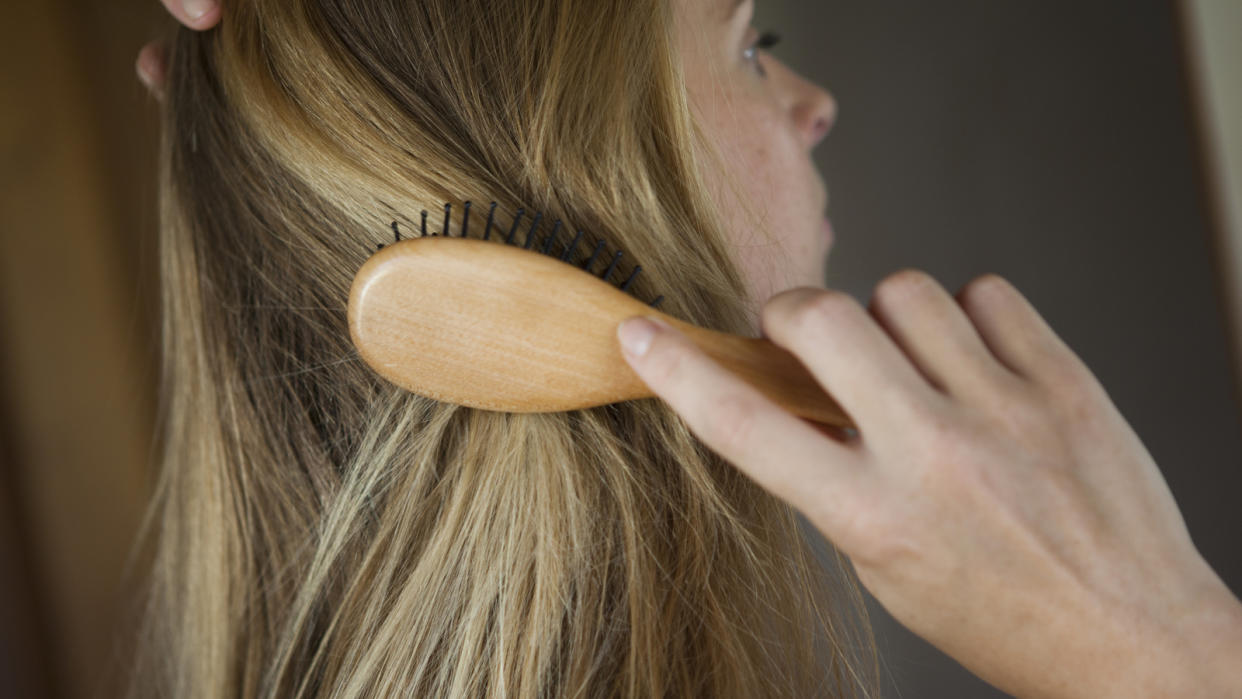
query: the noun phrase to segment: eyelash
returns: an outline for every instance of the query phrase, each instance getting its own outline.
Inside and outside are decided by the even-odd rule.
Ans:
[[[773,32],[765,31],[759,37],[754,44],[747,48],[743,53],[745,60],[753,63],[760,76],[766,77],[767,73],[758,59],[758,51],[770,49],[779,43],[780,39],[779,35]]]

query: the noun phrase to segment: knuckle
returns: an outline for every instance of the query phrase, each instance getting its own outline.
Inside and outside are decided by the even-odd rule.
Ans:
[[[1074,394],[1087,391],[1095,382],[1094,376],[1086,365],[1071,349],[1058,339],[1054,337],[1038,344],[1031,361],[1034,367],[1035,380],[1047,386],[1057,393]]]
[[[822,327],[846,312],[853,301],[846,293],[828,290],[817,290],[811,293],[802,294],[788,303],[779,305],[774,310],[777,320],[777,325],[797,333],[803,333],[811,329]]]
[[[832,301],[827,299],[838,293],[822,289],[798,288],[777,294],[766,304],[759,314],[766,335],[780,336],[790,331],[797,333],[806,329],[808,324],[821,324],[826,314],[831,314],[832,310],[824,308]]]
[[[1080,423],[1085,421],[1099,409],[1102,400],[1107,400],[1102,388],[1092,374],[1072,355],[1070,359],[1062,358],[1049,362],[1043,383],[1056,412],[1062,418],[1073,423]]]
[[[720,398],[711,409],[711,415],[707,422],[708,440],[715,444],[719,450],[731,457],[737,457],[745,454],[747,450],[758,422],[758,405],[746,396],[735,393],[731,393]]]
[[[1053,425],[1046,401],[1034,391],[1030,391],[1009,401],[995,405],[988,410],[984,423],[990,434],[997,435],[1026,444],[1046,443],[1050,429]]]
[[[981,362],[981,372],[974,377],[976,383],[971,386],[971,403],[976,406],[990,413],[1004,412],[1009,409],[1021,410],[1032,402],[1033,396],[1031,382],[1024,377],[1018,375],[998,363]]]
[[[1046,420],[1046,412],[1038,399],[1030,394],[1013,394],[1005,400],[997,402],[991,409],[991,413],[996,416],[1011,433],[1019,434],[1032,432],[1040,428]]]
[[[963,287],[960,293],[960,298],[972,303],[1009,296],[1015,291],[1013,287],[1006,279],[994,273],[987,273],[972,280]]]
[[[873,297],[883,303],[894,301],[928,290],[937,283],[933,277],[924,271],[912,268],[905,268],[887,276],[877,285]]]
[[[1085,382],[1086,375],[1090,373],[1079,359],[1066,348],[1058,346],[1049,346],[1043,353],[1041,367],[1049,383],[1064,387],[1067,390],[1071,390]]]

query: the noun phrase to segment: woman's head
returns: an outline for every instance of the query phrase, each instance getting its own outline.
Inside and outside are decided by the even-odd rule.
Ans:
[[[843,605],[834,609],[792,513],[703,447],[667,407],[653,399],[558,414],[514,415],[468,409],[405,393],[372,375],[350,347],[344,309],[352,276],[391,222],[437,204],[496,199],[506,213],[523,206],[590,232],[643,263],[636,296],[666,295],[662,309],[702,326],[743,333],[753,313],[725,221],[737,214],[717,200],[711,125],[694,116],[674,8],[664,0],[235,0],[220,27],[207,35],[178,34],[169,63],[161,243],[164,311],[164,461],[157,500],[158,544],[146,642],[153,687],[175,694],[387,696],[790,695],[859,684],[842,613],[861,600],[846,569]]]
[[[827,91],[803,79],[770,55],[760,55],[762,35],[751,25],[755,0],[675,0],[680,58],[691,103],[699,129],[717,152],[721,167],[706,170],[713,197],[723,213],[724,225],[754,303],[761,303],[778,291],[795,286],[820,286],[831,234],[826,221],[827,190],[809,155],[832,128],[837,106]]]

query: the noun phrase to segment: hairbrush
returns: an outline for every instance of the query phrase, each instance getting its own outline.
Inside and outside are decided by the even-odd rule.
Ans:
[[[482,409],[520,413],[567,411],[654,396],[624,360],[615,333],[619,322],[637,315],[655,316],[684,333],[710,357],[792,413],[823,425],[853,429],[853,422],[792,354],[766,339],[742,337],[697,327],[656,310],[664,296],[645,303],[627,292],[643,268],[634,264],[627,275],[619,275],[623,252],[607,253],[603,240],[582,247],[583,231],[562,242],[562,222],[557,220],[545,238],[538,234],[543,215],[535,214],[523,239],[518,232],[527,213],[517,210],[506,233],[496,223],[496,203],[492,203],[480,237],[470,237],[470,202],[466,202],[458,234],[451,233],[452,207],[445,204],[442,230],[428,233],[425,210],[417,234],[403,238],[398,222],[392,224],[393,242],[379,248],[362,266],[353,281],[348,306],[349,333],[360,355],[377,373],[400,387],[434,399]]]

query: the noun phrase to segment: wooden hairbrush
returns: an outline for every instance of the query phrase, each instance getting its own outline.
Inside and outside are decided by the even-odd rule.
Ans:
[[[518,210],[507,236],[494,235],[496,204],[492,204],[482,239],[470,238],[468,201],[459,236],[450,235],[451,207],[446,205],[442,232],[427,234],[425,211],[420,236],[402,240],[397,222],[392,225],[396,243],[384,246],[361,267],[353,282],[348,307],[349,332],[361,356],[375,371],[400,387],[434,399],[482,409],[520,413],[576,410],[654,395],[623,359],[615,331],[622,320],[637,315],[655,316],[684,333],[711,357],[793,414],[828,426],[854,428],[853,422],[791,353],[765,339],[748,338],[700,328],[662,313],[656,309],[663,297],[646,304],[626,292],[642,267],[635,265],[620,289],[608,282],[623,255],[617,252],[600,278],[590,271],[604,246],[601,240],[584,264],[574,258],[583,232],[562,247],[557,238],[559,221],[545,240],[535,243],[541,216],[535,217],[523,245],[513,241],[524,212]]]

